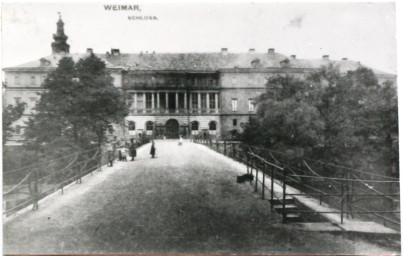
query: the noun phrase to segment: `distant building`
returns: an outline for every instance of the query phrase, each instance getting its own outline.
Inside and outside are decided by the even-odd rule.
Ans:
[[[320,60],[298,60],[294,54],[289,57],[275,52],[273,48],[268,49],[266,53],[258,53],[252,48],[247,53],[232,54],[224,47],[219,53],[166,53],[144,52],[133,54],[121,53],[119,49],[113,49],[105,54],[94,54],[104,61],[114,80],[114,85],[129,93],[131,106],[129,114],[126,118],[124,127],[115,125],[108,130],[109,136],[128,139],[141,133],[158,138],[177,138],[180,134],[186,137],[198,136],[205,137],[231,138],[234,134],[242,132],[244,124],[248,122],[248,117],[256,113],[255,98],[265,92],[265,85],[269,77],[280,74],[291,74],[300,76],[331,63],[339,67],[343,73],[361,66],[359,62],[347,60],[333,61],[326,55]],[[60,17],[57,23],[57,33],[53,35],[52,54],[34,61],[13,67],[4,68],[6,85],[5,92],[5,105],[14,104],[20,101],[28,103],[28,107],[23,118],[14,124],[18,129],[11,139],[11,143],[23,140],[23,132],[24,122],[30,115],[34,114],[32,109],[40,96],[36,94],[44,89],[40,86],[48,73],[57,67],[58,61],[63,57],[70,57],[76,61],[94,52],[88,48],[86,53],[70,53],[67,37],[64,33],[64,24]],[[381,82],[388,79],[395,82],[396,76],[374,70]]]

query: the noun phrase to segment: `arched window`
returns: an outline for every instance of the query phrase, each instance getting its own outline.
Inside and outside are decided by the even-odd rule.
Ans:
[[[209,121],[209,134],[214,135],[216,134],[217,127],[217,123],[215,121],[211,121],[210,123]]]
[[[198,133],[199,127],[199,123],[197,121],[193,121],[191,124],[191,128],[192,132],[191,130],[192,135],[197,135]]]
[[[128,124],[128,130],[130,131],[134,131],[136,129],[135,122],[133,121],[129,121]]]
[[[147,131],[151,130],[152,132],[153,128],[153,122],[149,121],[146,123],[146,129]]]
[[[191,127],[192,131],[198,131],[199,127],[199,123],[197,121],[193,121],[191,124]]]
[[[154,126],[153,122],[152,121],[148,121],[147,123],[146,121],[146,134],[148,135],[152,135],[153,130]]]

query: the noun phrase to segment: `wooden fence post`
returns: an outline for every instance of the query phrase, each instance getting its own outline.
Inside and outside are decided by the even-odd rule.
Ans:
[[[265,193],[264,195],[265,191],[265,172],[267,168],[266,163],[263,163],[262,170],[262,200],[266,199],[265,198]]]
[[[258,169],[259,165],[257,160],[256,163],[256,168],[255,168],[256,170],[255,174],[256,174],[255,184],[255,188],[254,192],[258,192]]]
[[[341,197],[340,204],[341,224],[343,224],[344,206],[344,182],[345,181],[341,180]],[[344,178],[344,173],[345,173],[343,170],[343,174],[342,178]]]
[[[271,204],[271,208],[273,211],[273,207],[274,193],[274,174],[275,176],[274,171],[274,167],[271,167],[271,202],[270,200]]]
[[[39,199],[38,188],[38,176],[37,171],[38,170],[34,169],[34,188],[33,186],[34,197],[33,210],[37,210],[39,209],[39,205],[38,203]]]
[[[247,170],[247,174],[249,174],[249,169],[250,167],[249,166],[250,162],[249,164],[250,160],[250,157],[248,153],[246,153],[246,162]]]
[[[282,218],[284,224],[286,221],[286,207],[285,209],[286,201],[286,168],[284,168],[283,171],[283,193],[282,210]]]

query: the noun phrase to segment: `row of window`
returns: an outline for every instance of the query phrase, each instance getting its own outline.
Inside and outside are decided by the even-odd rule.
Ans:
[[[129,105],[134,105],[134,99],[136,99],[136,104],[135,108],[140,109],[152,109],[153,98],[152,93],[131,93],[129,100]],[[216,109],[216,103],[218,108],[218,102],[216,102],[216,98],[217,93],[200,93],[200,103],[201,109]],[[156,100],[159,94],[159,100],[160,108],[165,108],[167,103],[166,93],[160,93],[158,94],[154,94],[154,106],[156,106],[158,101]],[[198,109],[199,100],[198,93],[190,93],[186,101],[191,101],[191,108]],[[185,105],[185,93],[178,93],[178,109],[187,108]],[[207,102],[207,95],[209,96],[209,100]]]
[[[207,79],[202,79],[194,78],[190,80],[184,80],[184,79],[177,81],[173,82],[179,84],[179,83],[183,84],[186,82],[196,86],[201,85],[205,86],[203,85],[217,86],[218,82],[214,79],[209,78]],[[248,84],[251,85],[256,85],[264,82],[264,78],[261,78],[253,76],[249,76],[248,79]],[[151,85],[155,83],[156,81],[154,77],[150,78],[152,79],[138,80],[134,81],[132,78],[131,81],[133,84],[140,83],[147,83],[145,84]],[[30,85],[36,85],[37,83],[37,79],[38,77],[34,75],[30,75]],[[19,85],[21,84],[21,80],[19,75],[15,75],[17,76],[14,76],[14,81],[15,85]],[[234,76],[232,79],[232,85],[236,85],[237,84],[237,80]],[[123,83],[126,84],[130,81],[126,78],[123,78]],[[41,78],[44,79],[44,76]]]
[[[186,84],[196,86],[217,86],[218,84],[218,80],[213,78],[200,78],[196,77],[188,78],[163,77],[134,77],[136,76],[126,77],[127,76],[123,77],[123,84],[128,85],[126,84],[137,85],[148,85],[167,84],[167,85],[174,84],[181,85]]]
[[[267,78],[261,77],[257,77],[253,75],[249,75],[251,76],[248,76],[248,85],[260,85],[265,83],[266,79]],[[238,78],[234,77],[232,79],[232,85],[237,85],[237,79]]]
[[[46,76],[44,75],[41,76],[31,75],[29,81],[29,85],[35,86],[39,84],[44,80]],[[21,85],[21,77],[19,75],[15,75],[17,76],[14,76],[14,84],[17,85]]]
[[[248,102],[248,110],[251,112],[255,111],[254,110],[255,105],[255,101],[253,99],[249,99]],[[232,100],[232,111],[235,112],[237,111],[238,99],[234,98]]]
[[[199,123],[198,121],[195,121],[191,122],[191,129],[192,131],[196,131],[199,130]],[[128,124],[128,130],[131,131],[135,131],[136,129],[136,125],[134,121],[129,121]],[[147,123],[146,121],[146,130],[148,131],[153,130],[154,124],[152,121],[148,121]],[[210,121],[209,124],[209,130],[214,130],[214,132],[217,128],[217,123],[214,121]]]

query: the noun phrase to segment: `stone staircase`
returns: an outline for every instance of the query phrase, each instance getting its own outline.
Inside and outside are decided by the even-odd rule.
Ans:
[[[302,217],[301,216],[299,212],[298,214],[298,207],[293,197],[289,196],[286,196],[285,201],[285,214],[286,218],[285,219],[286,222],[298,222],[302,221]],[[269,201],[271,204],[273,209],[277,212],[281,214],[283,214],[283,199],[276,198],[272,200],[270,198]]]

